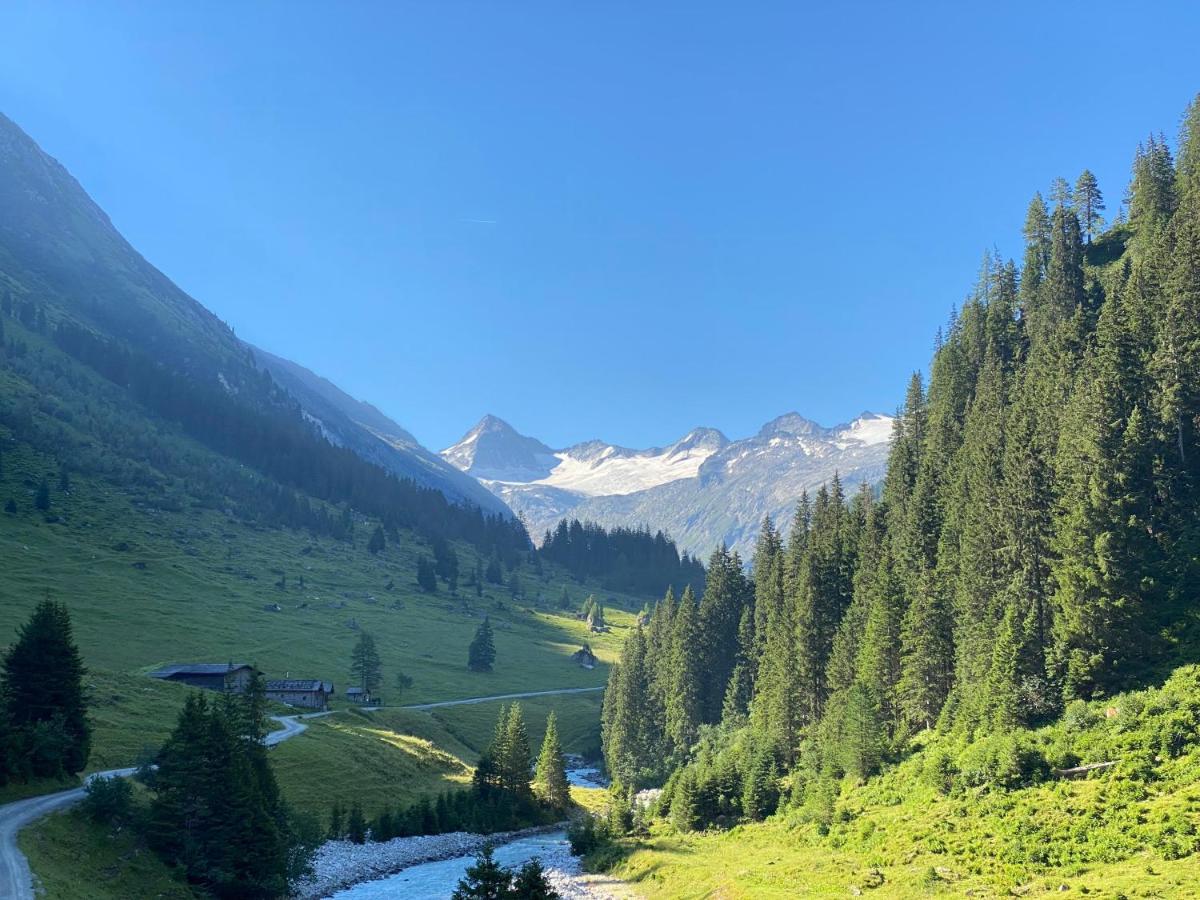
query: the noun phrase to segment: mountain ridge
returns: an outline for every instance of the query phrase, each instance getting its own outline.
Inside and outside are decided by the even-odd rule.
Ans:
[[[595,439],[554,450],[538,439],[524,435],[500,417],[488,413],[461,440],[440,452],[443,459],[477,480],[525,518],[535,540],[564,517],[594,520],[601,525],[642,525],[669,533],[687,551],[704,555],[723,542],[747,557],[763,517],[770,515],[786,528],[792,507],[802,490],[813,490],[839,472],[847,486],[881,479],[891,438],[893,417],[866,411],[851,421],[828,428],[793,411],[769,420],[753,436],[731,440],[718,429],[702,426],[663,446],[635,450]],[[536,447],[536,461],[526,453]]]

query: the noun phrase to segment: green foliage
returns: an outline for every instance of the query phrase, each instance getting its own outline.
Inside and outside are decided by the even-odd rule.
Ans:
[[[386,540],[382,526],[377,525],[373,531],[367,545],[368,552],[374,555],[383,551],[386,547]],[[420,573],[418,569],[418,578]]]
[[[350,672],[357,685],[370,694],[376,693],[382,684],[382,663],[373,636],[363,630],[359,635],[352,650],[350,668]]]
[[[73,636],[70,616],[65,605],[46,599],[37,606],[29,620],[19,631],[17,640],[4,656],[0,688],[0,786],[13,777],[20,779],[56,777],[80,772],[85,768],[91,749],[92,727],[88,719],[82,658]]]
[[[565,760],[558,734],[556,714],[551,712],[546,724],[545,732],[535,771],[534,788],[536,794],[543,803],[553,809],[564,809],[570,804],[570,792],[566,774]]]
[[[494,859],[492,846],[488,845],[482,850],[459,883],[452,896],[453,900],[556,900],[559,896],[553,889],[540,863],[536,858],[525,864],[515,873],[498,864]]]
[[[416,580],[421,589],[427,593],[434,593],[437,589],[437,575],[433,563],[423,554],[418,557],[417,564]]]
[[[159,753],[147,834],[153,847],[168,862],[182,866],[189,879],[201,884],[218,897],[274,897],[286,892],[305,865],[303,848],[282,802],[265,746],[260,739],[262,727],[252,701],[230,695],[211,704],[201,694],[192,694],[180,714],[177,727]]]
[[[489,618],[485,616],[477,629],[468,651],[468,670],[475,672],[491,672],[496,656],[493,633]]]
[[[85,796],[82,806],[83,812],[94,822],[118,828],[130,821],[133,809],[133,787],[127,779],[98,777],[89,780],[85,787]]]
[[[368,831],[367,823],[361,805],[356,803],[351,806],[346,825],[346,837],[351,843],[362,844],[366,842]]]
[[[594,523],[563,519],[552,532],[548,530],[538,556],[562,565],[580,581],[597,576],[606,589],[653,595],[661,594],[670,586],[692,585],[697,592],[703,590],[705,571],[701,563],[686,553],[680,554],[674,542],[660,531],[652,535],[648,529],[606,528]]]

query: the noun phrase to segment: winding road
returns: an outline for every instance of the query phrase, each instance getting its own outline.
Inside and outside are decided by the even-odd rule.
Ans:
[[[0,897],[4,900],[31,900],[35,897],[31,871],[27,860],[17,844],[17,836],[20,830],[43,816],[70,806],[84,799],[85,789],[81,787],[20,800],[0,806]],[[302,716],[271,716],[283,726],[264,737],[264,745],[274,746],[303,732],[308,726],[299,720],[327,714],[318,713]],[[98,778],[128,777],[135,772],[136,768],[123,768],[94,773],[86,778],[84,784]]]

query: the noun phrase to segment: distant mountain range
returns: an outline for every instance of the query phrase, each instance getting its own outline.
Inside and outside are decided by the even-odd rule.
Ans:
[[[595,440],[556,450],[533,437],[522,435],[503,420],[489,414],[441,456],[452,465],[473,477],[523,516],[535,540],[565,516],[608,525],[645,525],[668,532],[684,550],[704,556],[723,541],[748,559],[763,516],[770,515],[786,528],[802,490],[814,491],[837,472],[849,489],[862,482],[875,483],[883,477],[894,422],[890,416],[865,412],[849,423],[827,428],[792,412],[766,423],[753,437],[732,441],[715,428],[697,428],[668,446],[635,450]]]

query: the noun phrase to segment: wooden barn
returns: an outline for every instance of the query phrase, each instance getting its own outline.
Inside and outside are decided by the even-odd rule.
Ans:
[[[266,695],[268,699],[294,706],[321,710],[326,709],[334,691],[334,683],[311,679],[284,679],[267,681],[266,686]]]
[[[151,676],[163,680],[183,683],[194,687],[224,692],[239,693],[244,692],[256,670],[248,664],[231,663],[194,663],[169,665],[151,673]]]
[[[361,687],[348,687],[345,692],[345,697],[348,702],[364,706],[374,705],[379,702],[373,699],[370,693]]]

